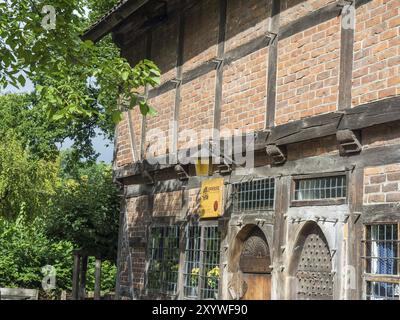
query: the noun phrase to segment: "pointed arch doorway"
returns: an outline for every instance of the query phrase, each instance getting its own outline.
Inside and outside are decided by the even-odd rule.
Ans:
[[[292,293],[294,298],[300,300],[333,300],[333,286],[334,284],[332,270],[332,259],[328,243],[320,227],[314,222],[308,222],[301,231],[296,243],[292,261],[291,272],[292,276],[295,276],[295,292]]]
[[[243,242],[243,244],[239,262],[239,266],[242,273],[245,287],[245,292],[241,300],[271,300],[271,271],[270,267],[271,263],[270,252],[267,241],[264,234],[261,229],[254,225]]]

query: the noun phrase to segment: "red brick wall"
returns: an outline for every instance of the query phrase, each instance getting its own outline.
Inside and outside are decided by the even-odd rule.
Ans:
[[[218,1],[212,0],[204,0],[195,6],[185,15],[184,40],[184,72],[192,69],[206,61],[216,57],[218,38],[219,17],[218,8]]]
[[[178,23],[176,19],[170,20],[153,30],[152,37],[151,59],[154,61],[161,70],[162,74],[161,81],[163,83],[176,77],[177,52],[178,38]]]
[[[148,211],[148,196],[142,196],[135,198],[127,199],[126,207],[126,211],[128,230],[129,238],[146,239],[146,231],[150,215]],[[138,245],[130,248],[132,260],[133,285],[134,289],[141,291],[143,289],[144,283],[146,251],[144,245],[140,246]]]
[[[131,142],[130,141],[129,130],[128,126],[127,113],[124,113],[124,118],[118,125],[118,133],[117,131],[118,136],[116,148],[116,162],[118,167],[119,167],[123,166],[132,162]]]
[[[179,118],[179,136],[178,147],[179,149],[197,145],[201,143],[201,130],[211,130],[213,127],[213,115],[215,99],[215,90],[216,72],[212,71],[183,85],[181,91],[181,102]],[[196,131],[198,136],[194,142],[188,142],[183,135],[184,130],[187,130],[192,129]],[[207,140],[207,136],[203,136],[203,140]],[[195,137],[190,138],[195,140]]]
[[[266,88],[268,49],[264,48],[252,54],[240,59],[225,67],[224,71],[223,86],[223,100],[221,108],[221,130],[227,129],[231,130],[240,129],[244,132],[249,131],[261,130],[265,127],[266,117]]]
[[[147,116],[145,150],[146,158],[158,156],[169,153],[170,145],[172,138],[172,129],[170,132],[170,125],[172,120],[173,122],[175,103],[175,90],[171,90],[148,101],[150,105],[157,110],[158,114],[155,116]]]
[[[396,203],[400,202],[400,164],[392,164],[383,166],[366,168],[364,171],[364,204],[392,203]]]
[[[278,50],[277,100],[276,109],[276,125],[280,125],[292,121],[315,115],[331,112],[337,110],[340,57],[340,18],[338,17],[279,41]]]
[[[153,212],[153,216],[157,217],[166,216],[179,216],[183,205],[183,200],[182,196],[184,191],[173,191],[175,192],[160,193],[154,195]]]
[[[353,106],[355,106],[376,100],[386,98],[400,94],[400,1],[396,0],[374,0],[356,9],[356,20],[353,83],[352,96],[353,94]]]
[[[268,49],[264,48],[238,60],[224,67],[223,88],[223,100],[221,108],[221,129],[251,131],[263,129],[265,125],[266,117],[266,89],[268,54]],[[241,0],[228,1],[227,16],[226,51],[229,51],[240,46],[261,35],[266,35],[270,13],[268,6],[263,2],[256,0],[247,1]]]
[[[229,0],[227,9],[226,42],[225,47],[226,51],[229,51],[248,42],[253,39],[260,36],[265,35],[268,27],[268,19],[270,15],[270,8],[266,2],[267,1],[251,0]]]

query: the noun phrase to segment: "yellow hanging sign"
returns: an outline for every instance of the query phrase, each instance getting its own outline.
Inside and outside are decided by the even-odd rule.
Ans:
[[[224,178],[218,178],[216,179],[212,179],[202,182],[200,198],[200,218],[216,218],[222,216],[223,212],[223,200]]]
[[[195,167],[197,176],[209,176],[210,166],[208,158],[206,162],[204,159],[198,159],[200,160],[196,160]]]

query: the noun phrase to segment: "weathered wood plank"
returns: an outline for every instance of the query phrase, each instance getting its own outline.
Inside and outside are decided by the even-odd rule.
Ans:
[[[400,96],[390,98],[373,102],[363,105],[355,107],[346,111],[344,116],[338,128],[340,130],[347,129],[354,130],[368,127],[380,124],[388,123],[393,121],[400,120]]]
[[[274,127],[275,123],[276,96],[277,88],[277,77],[278,55],[278,46],[280,22],[279,13],[280,13],[281,1],[277,0],[272,3],[270,26],[271,37],[274,37],[271,42],[269,47],[268,62],[267,86],[266,113],[266,122],[265,127],[270,128]]]
[[[217,58],[219,61],[217,66],[217,70],[215,90],[215,99],[213,117],[214,115],[213,124],[213,128],[219,130],[220,128],[221,112],[222,98],[223,76],[224,69],[223,66],[223,61],[225,49],[226,26],[227,14],[227,0],[219,0],[219,20],[218,43]]]
[[[267,142],[269,144],[274,144],[281,145],[299,142],[335,134],[338,126],[342,118],[343,114],[338,112],[336,113],[330,113],[307,118],[279,126],[273,128]]]
[[[225,64],[228,65],[246,56],[258,51],[263,48],[267,47],[270,43],[271,39],[266,35],[262,35],[253,39],[248,42],[233,49],[225,53],[224,58]]]
[[[354,2],[344,6],[342,10],[341,25],[341,37],[340,60],[340,66],[338,106],[338,110],[343,110],[351,108],[352,96],[353,55],[354,48],[355,20],[355,7]]]

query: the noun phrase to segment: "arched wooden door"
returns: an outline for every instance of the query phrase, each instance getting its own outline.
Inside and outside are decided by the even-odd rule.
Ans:
[[[258,227],[254,227],[244,242],[239,264],[243,275],[243,279],[245,287],[245,293],[241,300],[271,300],[271,271],[270,267],[271,263],[269,247],[262,231]]]
[[[333,299],[333,286],[332,261],[330,251],[326,239],[318,225],[314,223],[305,229],[304,233],[298,242],[298,246],[302,246],[300,254],[298,258],[298,262],[296,274],[296,279],[297,299],[304,300],[329,300]]]

